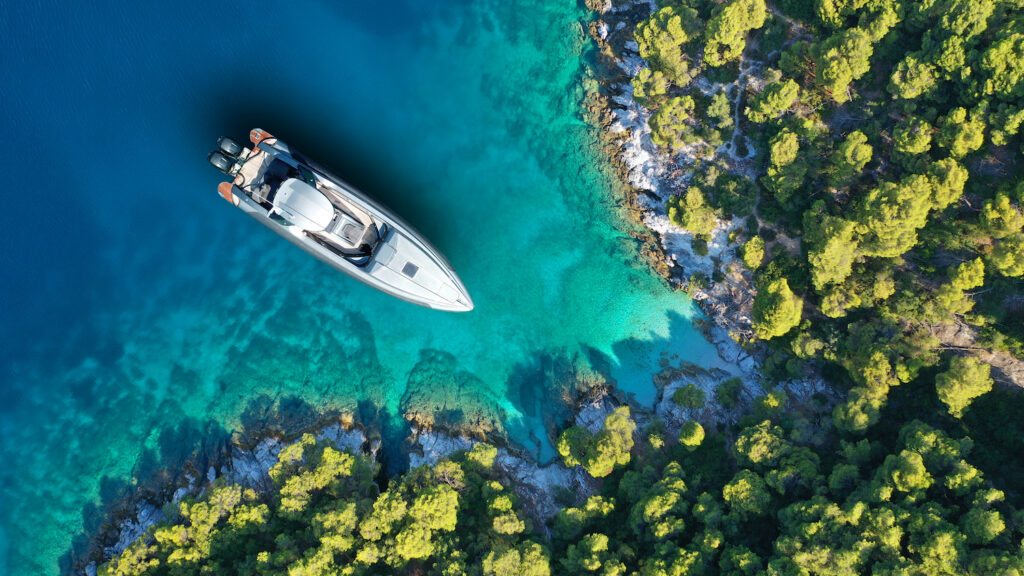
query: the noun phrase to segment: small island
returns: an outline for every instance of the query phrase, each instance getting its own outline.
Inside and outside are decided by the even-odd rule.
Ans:
[[[1024,21],[1019,3],[1006,0],[691,0],[661,3],[588,1],[600,88],[588,98],[639,219],[655,238],[651,265],[698,300],[709,318],[708,335],[723,351],[738,350],[757,360],[754,380],[684,366],[667,368],[659,377],[656,405],[639,406],[605,387],[571,399],[571,416],[550,434],[559,460],[543,467],[496,438],[444,429],[426,415],[415,416],[409,469],[388,476],[363,425],[346,418],[292,437],[268,437],[232,456],[161,503],[118,523],[85,571],[102,575],[255,574],[604,575],[1019,575],[1024,573],[1024,289],[1024,185],[1020,128],[1024,119]]]

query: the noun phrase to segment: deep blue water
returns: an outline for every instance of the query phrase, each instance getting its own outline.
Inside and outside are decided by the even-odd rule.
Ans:
[[[670,291],[642,265],[619,217],[613,183],[596,165],[593,136],[580,115],[584,66],[590,49],[575,1],[447,2],[293,2],[259,5],[238,2],[118,3],[8,3],[0,7],[0,85],[3,191],[0,305],[0,574],[57,573],[76,535],[96,522],[102,504],[153,469],[258,422],[263,408],[274,403],[353,411],[361,401],[395,415],[411,403],[495,424],[544,460],[552,455],[541,425],[544,386],[554,386],[553,358],[583,358],[643,403],[654,397],[651,375],[666,361],[717,362],[712,349],[689,324],[696,309],[683,294]],[[478,308],[465,316],[426,310],[386,297],[321,265],[227,205],[215,192],[219,174],[205,164],[205,154],[220,134],[242,138],[255,126],[266,128],[398,211],[446,254],[472,294]]]

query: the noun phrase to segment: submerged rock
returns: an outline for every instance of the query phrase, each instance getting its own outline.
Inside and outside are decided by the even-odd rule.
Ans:
[[[471,373],[458,370],[455,357],[450,353],[434,350],[424,350],[409,376],[407,386],[401,401],[401,411],[404,418],[419,428],[440,428],[457,431],[477,438],[501,437],[505,434],[503,424],[505,414],[480,380]]]

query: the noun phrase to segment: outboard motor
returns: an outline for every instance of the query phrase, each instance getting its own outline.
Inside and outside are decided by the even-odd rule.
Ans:
[[[220,151],[231,158],[237,158],[241,153],[243,149],[239,144],[229,137],[220,137],[217,142],[217,146]]]
[[[218,151],[213,151],[208,156],[208,162],[213,166],[225,174],[230,175],[230,172],[235,163],[233,159]]]

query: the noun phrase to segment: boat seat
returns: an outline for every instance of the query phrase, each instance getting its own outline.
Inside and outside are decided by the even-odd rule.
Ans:
[[[251,187],[252,192],[251,196],[254,201],[260,204],[264,204],[269,202],[269,198],[272,188],[270,184],[264,182],[262,183]]]
[[[340,239],[351,248],[356,248],[366,243],[365,239],[369,231],[367,227],[347,214],[338,211],[333,221],[326,231],[330,234]]]

